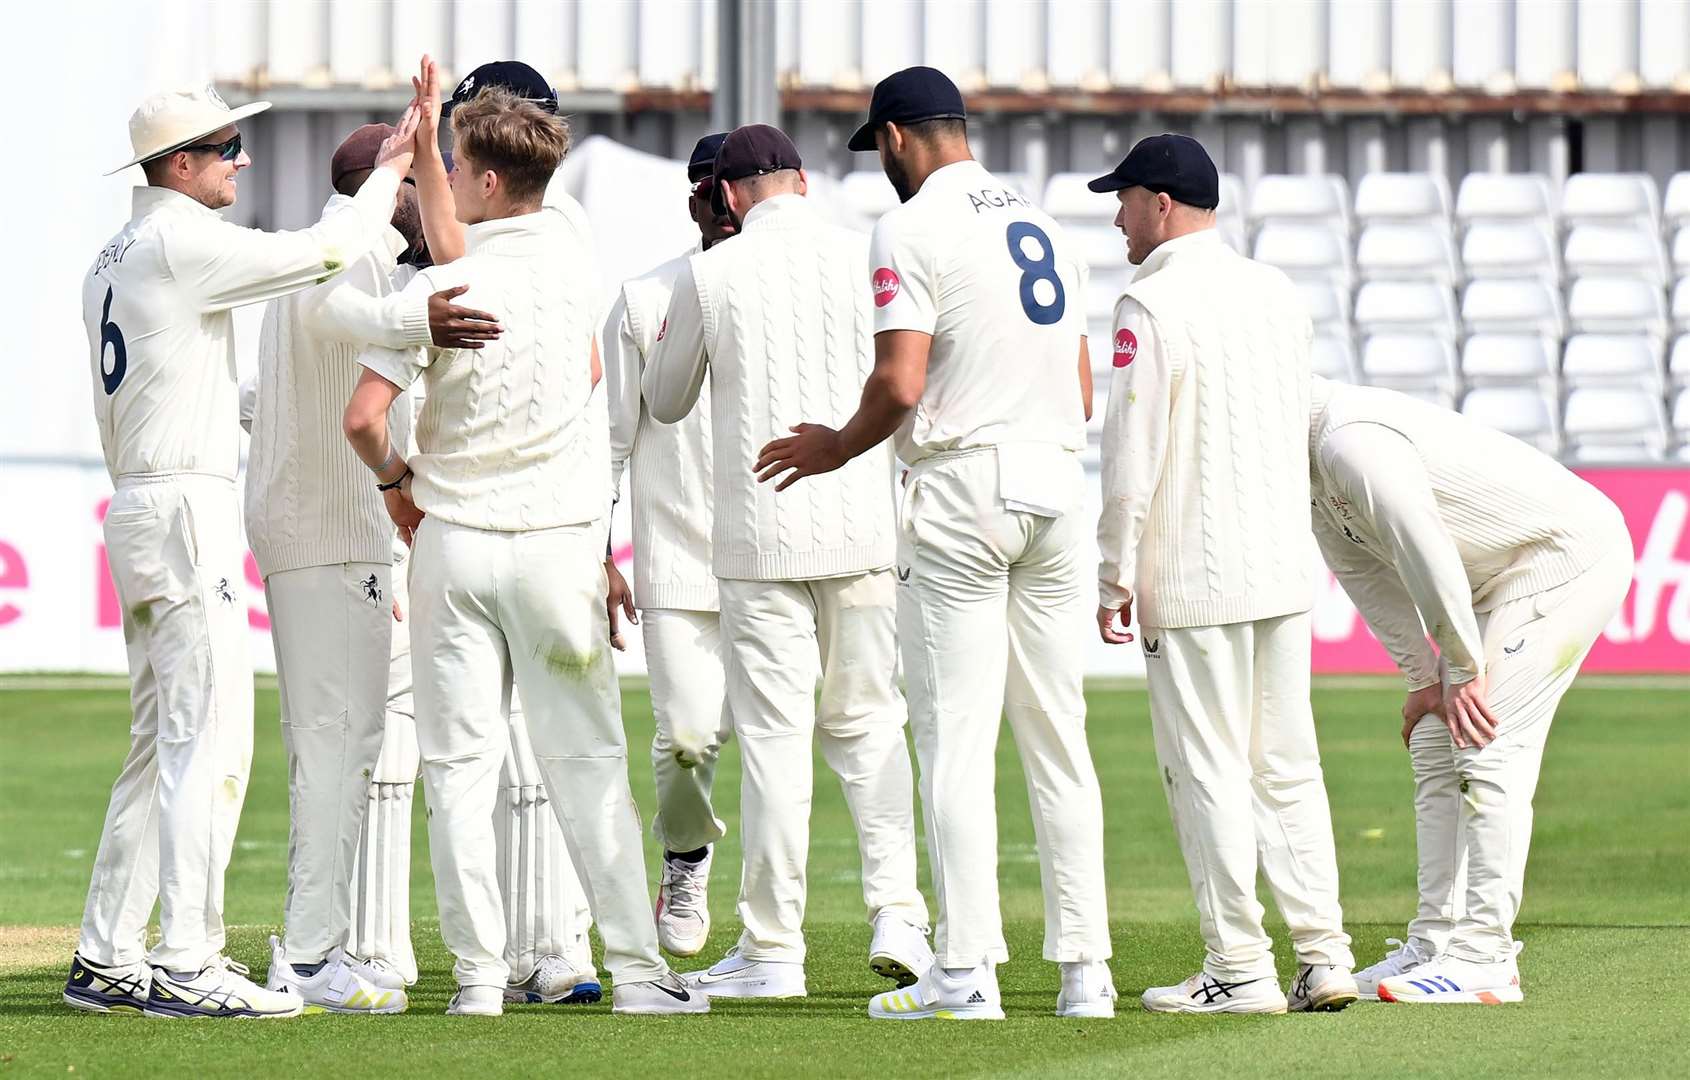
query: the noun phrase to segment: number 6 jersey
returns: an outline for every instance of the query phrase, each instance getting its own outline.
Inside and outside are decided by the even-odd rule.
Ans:
[[[1079,344],[1085,333],[1086,271],[1054,220],[975,161],[967,160],[936,169],[910,201],[882,216],[873,233],[870,255],[876,331],[909,330],[933,335],[926,384],[920,403],[895,437],[899,457],[911,464],[935,453],[1011,443],[1045,444],[1078,453],[1087,443],[1078,368]]]

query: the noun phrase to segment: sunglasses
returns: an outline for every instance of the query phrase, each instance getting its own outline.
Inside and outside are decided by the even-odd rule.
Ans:
[[[242,152],[242,135],[238,132],[225,142],[218,143],[189,145],[181,148],[183,152],[209,152],[217,154],[222,161],[235,161]]]

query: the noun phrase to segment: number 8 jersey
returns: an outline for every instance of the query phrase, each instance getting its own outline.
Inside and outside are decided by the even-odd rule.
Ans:
[[[871,258],[876,333],[905,329],[933,335],[926,384],[920,403],[895,437],[899,458],[911,464],[935,453],[1011,443],[1047,444],[1078,453],[1087,444],[1078,366],[1080,340],[1085,334],[1086,269],[1054,220],[975,161],[967,160],[936,169],[910,201],[882,216],[872,235]]]

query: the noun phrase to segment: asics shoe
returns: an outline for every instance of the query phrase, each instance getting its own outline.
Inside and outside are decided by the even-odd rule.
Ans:
[[[248,969],[224,956],[218,956],[197,973],[178,973],[154,966],[145,1011],[146,1016],[161,1018],[285,1018],[301,1015],[305,1001],[297,994],[260,988],[247,977]]]
[[[1384,979],[1378,985],[1379,1001],[1421,1004],[1492,1004],[1515,1003],[1523,1000],[1516,959],[1512,956],[1502,962],[1476,963],[1444,955],[1409,972]]]
[[[1292,1012],[1339,1012],[1359,999],[1357,981],[1349,969],[1325,964],[1316,965],[1302,964],[1299,969],[1288,998],[1288,1010]]]
[[[140,1013],[145,1009],[151,978],[151,968],[145,963],[117,966],[94,965],[78,953],[73,955],[71,969],[63,990],[63,1001],[73,1008],[96,1013],[127,1012]]]
[[[1118,996],[1107,963],[1102,961],[1086,962],[1066,962],[1061,964],[1061,989],[1057,1000],[1056,1015],[1060,1017],[1079,1018],[1112,1018],[1115,1014],[1115,1002]]]
[[[1361,1000],[1378,1001],[1377,987],[1382,980],[1411,971],[1435,958],[1436,952],[1429,941],[1411,936],[1407,942],[1393,938],[1387,938],[1387,945],[1394,946],[1379,962],[1354,973]]]
[[[579,970],[563,957],[553,954],[542,956],[527,979],[506,986],[504,993],[504,1002],[514,1004],[585,1004],[596,1003],[602,999],[602,987],[598,980],[596,971],[590,968],[585,973]]]
[[[707,903],[707,893],[712,856],[710,848],[697,862],[689,862],[665,853],[655,909],[655,918],[659,941],[663,949],[678,957],[691,957],[702,951],[709,935],[710,919]]]
[[[804,965],[800,962],[761,961],[744,958],[736,945],[719,961],[708,969],[686,973],[679,978],[690,988],[701,991],[712,997],[761,998],[807,997]]]
[[[493,986],[474,985],[460,987],[450,1000],[445,1014],[456,1016],[500,1016],[503,1012],[504,993],[501,987]]]
[[[1288,1002],[1274,978],[1270,977],[1239,981],[1222,981],[1201,970],[1178,985],[1146,989],[1141,999],[1145,1009],[1154,1012],[1185,1013],[1213,1013],[1278,1014],[1287,1012]]]
[[[612,988],[612,1011],[617,1014],[636,1015],[701,1014],[710,1012],[709,996],[697,987],[684,982],[673,972],[666,972],[660,979],[652,981],[616,983]]]
[[[408,1006],[408,997],[403,989],[382,986],[370,978],[364,965],[351,961],[340,947],[332,951],[315,973],[303,975],[287,962],[279,938],[271,936],[272,961],[267,982],[267,990],[289,992],[302,999],[308,1009],[339,1013],[387,1014],[403,1012]]]
[[[911,924],[891,911],[881,911],[874,920],[869,965],[875,974],[893,980],[900,989],[915,984],[934,962],[934,955],[927,939],[925,929]]]
[[[1003,1020],[1004,1015],[994,968],[986,963],[959,976],[952,976],[935,962],[914,985],[877,994],[869,1001],[868,1014],[872,1019],[909,1020],[937,1019],[954,1020]]]

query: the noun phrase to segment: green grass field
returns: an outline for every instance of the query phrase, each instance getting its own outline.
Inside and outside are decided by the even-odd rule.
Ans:
[[[1001,875],[1013,962],[999,970],[1009,1019],[1002,1024],[872,1024],[863,1013],[868,996],[885,985],[868,970],[855,845],[839,792],[819,761],[810,868],[810,998],[792,1001],[718,1003],[708,1018],[613,1019],[608,1008],[512,1007],[500,1021],[444,1017],[451,963],[438,937],[425,847],[419,842],[414,863],[415,939],[423,971],[407,1015],[373,1018],[320,1015],[276,1023],[175,1024],[73,1013],[58,1001],[108,792],[126,747],[127,697],[123,690],[0,689],[0,1075],[383,1075],[568,1076],[893,1077],[1030,1075],[1094,1076],[1690,1076],[1689,1012],[1678,981],[1690,956],[1690,693],[1682,683],[1607,685],[1586,679],[1564,701],[1538,791],[1536,836],[1521,924],[1526,1004],[1488,1009],[1362,1004],[1334,1016],[1154,1017],[1135,1007],[1144,986],[1181,980],[1202,961],[1193,908],[1156,775],[1143,690],[1099,690],[1091,693],[1091,741],[1105,793],[1110,908],[1122,1015],[1111,1021],[1062,1021],[1053,1016],[1056,968],[1042,961],[1037,863],[1019,767],[1007,731],[999,751]],[[1400,936],[1413,904],[1414,862],[1409,766],[1397,736],[1400,692],[1382,682],[1318,686],[1315,699],[1337,838],[1348,927],[1363,965],[1383,955],[1385,935]],[[278,925],[285,878],[286,804],[274,690],[260,690],[254,771],[227,889],[231,954],[263,974],[266,936]],[[711,900],[716,925],[704,963],[732,944],[739,851],[731,837],[719,850]],[[636,795],[650,813],[649,703],[642,690],[625,693]],[[735,826],[739,775],[731,748],[719,777],[723,817]],[[1294,963],[1276,926],[1282,976]]]

